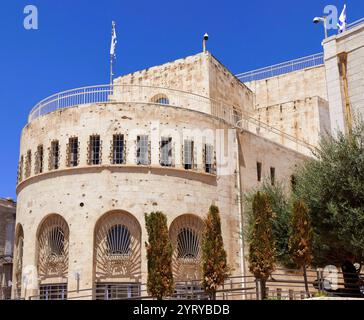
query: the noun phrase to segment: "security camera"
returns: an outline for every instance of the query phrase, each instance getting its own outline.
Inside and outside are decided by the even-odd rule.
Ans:
[[[205,32],[204,39],[206,42],[209,38],[209,35],[206,33]]]
[[[318,17],[316,17],[313,19],[313,23],[317,24],[321,22],[322,18]]]

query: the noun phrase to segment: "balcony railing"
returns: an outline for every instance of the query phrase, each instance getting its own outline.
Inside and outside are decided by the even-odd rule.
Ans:
[[[349,30],[359,25],[364,24],[364,18],[362,18],[352,23],[348,24],[346,29]]]
[[[266,67],[242,73],[235,75],[242,83],[254,81],[261,80],[297,71],[302,70],[308,68],[319,66],[324,64],[324,53],[319,53],[289,61]],[[347,25],[346,30],[349,30],[357,26],[364,24],[364,18],[358,20]]]
[[[192,110],[210,115],[226,122],[233,127],[237,126],[244,130],[250,131],[256,134],[262,134],[271,133],[279,135],[282,139],[291,141],[288,146],[289,147],[307,154],[311,154],[312,147],[308,143],[256,119],[254,114],[247,112],[241,112],[229,104],[196,94],[179,90],[147,86],[125,85],[99,85],[74,89],[55,94],[39,102],[31,111],[29,117],[29,123],[43,116],[52,112],[77,106],[101,103],[127,103],[140,104],[163,105]]]
[[[237,75],[237,77],[242,83],[260,80],[277,76],[309,68],[319,66],[324,64],[324,58],[323,53],[318,53],[316,54],[297,59],[289,61],[266,67],[243,73]]]

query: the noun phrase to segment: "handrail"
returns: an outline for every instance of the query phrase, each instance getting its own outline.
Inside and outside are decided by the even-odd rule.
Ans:
[[[347,25],[346,29],[349,30],[359,25],[364,24],[364,18],[362,18],[358,20],[351,23]]]
[[[323,53],[319,53],[284,62],[261,68],[241,73],[235,76],[242,82],[248,82],[252,81],[261,80],[272,77],[292,72],[297,71],[311,67],[319,66],[324,64],[324,58]],[[358,20],[351,23],[346,26],[346,30],[349,30],[364,23],[364,17]]]
[[[238,74],[235,76],[242,82],[247,82],[265,79],[268,78],[297,71],[304,69],[322,65],[324,64],[324,57],[323,53],[318,53],[311,55],[284,62],[269,66]]]
[[[192,110],[208,114],[225,121],[235,128],[239,120],[243,119],[251,125],[242,129],[248,130],[253,125],[251,132],[258,131],[258,127],[285,138],[310,150],[312,146],[302,140],[290,135],[259,120],[255,119],[255,115],[251,113],[238,111],[232,105],[204,96],[197,94],[176,89],[158,87],[134,85],[115,84],[113,85],[103,85],[84,87],[64,91],[53,95],[40,101],[32,110],[29,116],[29,123],[38,118],[54,111],[70,108],[75,106],[99,103],[136,103],[160,105],[165,104],[175,107]],[[152,99],[161,94],[165,94],[169,99],[160,103]]]

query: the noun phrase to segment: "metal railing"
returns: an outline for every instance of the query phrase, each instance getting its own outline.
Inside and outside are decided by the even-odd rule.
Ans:
[[[248,82],[266,79],[269,78],[301,70],[308,68],[319,66],[324,64],[324,53],[318,53],[312,55],[269,66],[246,72],[235,75],[242,82]],[[346,30],[349,30],[357,26],[364,24],[364,17],[347,25]]]
[[[362,18],[354,22],[347,25],[346,29],[349,30],[353,28],[362,24],[364,24],[364,18]]]
[[[175,89],[148,86],[134,85],[116,85],[102,85],[85,87],[69,90],[55,94],[39,102],[31,111],[28,120],[30,122],[42,116],[55,111],[82,105],[117,102],[118,103],[136,103],[165,105],[198,111],[210,114],[212,109],[221,118],[229,122],[233,121],[232,107],[224,105],[224,110],[220,110],[220,103],[207,97],[196,94]]]
[[[277,76],[293,72],[322,65],[324,64],[324,57],[323,53],[318,53],[312,55],[300,58],[285,62],[262,68],[238,74],[236,77],[242,82],[248,82],[260,80]]]
[[[311,153],[312,146],[306,142],[288,134],[259,120],[256,119],[254,114],[247,112],[241,112],[229,104],[196,94],[179,90],[166,88],[147,86],[125,85],[99,85],[74,89],[55,94],[39,102],[31,111],[29,117],[29,122],[54,111],[70,108],[77,106],[101,103],[126,103],[141,104],[164,105],[201,112],[225,121],[233,127],[240,123],[239,127],[244,130],[248,130],[256,134],[268,132],[278,135],[292,142],[289,147],[307,154]]]
[[[308,290],[307,292],[302,270],[293,269],[277,268],[265,283],[266,299],[275,300],[301,300],[309,298],[320,297],[360,298],[364,299],[364,274],[358,273],[353,274],[338,272],[336,280],[332,280],[328,274],[324,274],[323,269],[311,269],[307,270],[307,280]],[[49,288],[47,292],[39,290],[39,294],[28,298],[31,300],[145,300],[156,300],[147,293],[146,284],[122,284],[114,283],[102,284],[98,283],[92,288],[69,291],[65,290],[58,285]],[[216,300],[258,300],[262,299],[262,282],[250,275],[244,276],[233,276],[228,278],[225,282],[216,292]],[[169,300],[209,300],[210,296],[203,290],[200,280],[177,281],[175,284],[175,293],[165,299]],[[361,279],[359,285],[357,279]]]

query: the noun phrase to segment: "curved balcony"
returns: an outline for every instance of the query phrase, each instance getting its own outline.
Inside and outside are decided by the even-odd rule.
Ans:
[[[39,102],[31,111],[28,120],[29,123],[38,118],[52,112],[59,110],[81,105],[100,103],[130,103],[159,104],[188,109],[201,112],[215,116],[226,121],[230,124],[234,124],[242,117],[231,107],[206,97],[196,94],[179,90],[148,86],[126,85],[100,85],[73,89],[55,94]]]
[[[158,87],[135,85],[116,84],[114,85],[106,85],[92,86],[73,89],[55,94],[41,101],[31,110],[28,120],[29,123],[44,115],[59,110],[70,108],[81,105],[86,105],[100,103],[133,103],[157,105],[163,105],[186,109],[204,113],[226,122],[233,127],[248,131],[265,136],[268,132],[278,136],[289,143],[283,143],[288,147],[310,155],[313,146],[304,141],[299,139],[265,123],[257,119],[254,114],[244,111],[238,110],[232,105],[200,95],[180,90]]]

